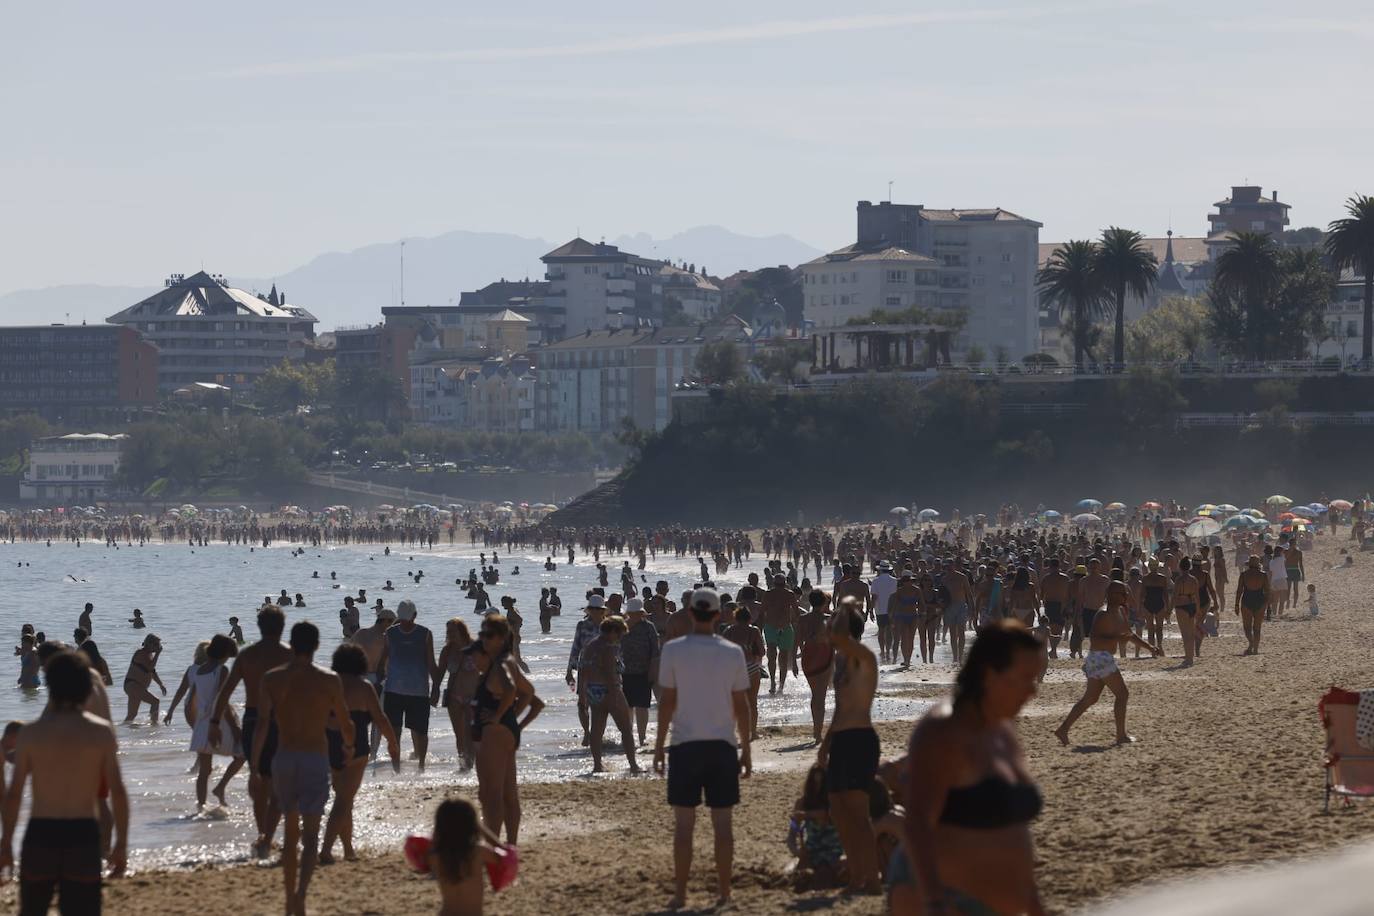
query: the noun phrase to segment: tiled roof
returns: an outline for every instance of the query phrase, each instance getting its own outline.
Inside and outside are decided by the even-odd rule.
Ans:
[[[598,259],[615,258],[623,258],[629,255],[620,251],[616,246],[603,243],[591,243],[581,237],[577,237],[543,256],[544,260],[551,259],[574,258],[594,258]]]
[[[843,263],[859,261],[898,261],[920,263],[926,263],[935,267],[939,262],[932,258],[894,246],[878,248],[865,246],[856,243],[824,255],[806,263],[810,265],[820,265],[828,263]]]
[[[923,218],[932,221],[980,221],[987,220],[1010,221],[1030,221],[1024,217],[999,207],[997,208],[951,209],[933,209],[923,208],[920,212]]]
[[[1187,237],[1173,236],[1174,261],[1179,264],[1192,264],[1208,259],[1206,239],[1199,237]],[[1158,263],[1163,264],[1169,240],[1167,237],[1148,237],[1142,240],[1145,245],[1155,256]],[[1063,244],[1058,242],[1038,244],[1038,265],[1043,267],[1053,252]]]
[[[122,323],[138,318],[186,316],[245,315],[273,318],[317,320],[303,308],[289,305],[274,305],[248,292],[228,286],[221,279],[200,271],[194,275],[181,279],[113,316],[108,319],[111,323]]]

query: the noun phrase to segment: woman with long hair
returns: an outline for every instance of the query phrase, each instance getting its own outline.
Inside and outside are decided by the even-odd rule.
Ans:
[[[1042,798],[1029,773],[1013,722],[1024,704],[1035,696],[1044,650],[1041,639],[1017,621],[1001,620],[980,628],[957,676],[952,701],[935,706],[916,726],[909,745],[905,847],[895,854],[889,874],[893,913],[949,913],[976,916],[996,914],[1043,914],[1036,885],[1030,823],[1041,812]]]
[[[344,641],[334,652],[330,668],[339,675],[354,731],[353,753],[345,756],[341,729],[332,714],[325,732],[328,745],[334,799],[325,828],[319,859],[322,865],[333,863],[332,849],[335,838],[342,840],[344,860],[354,861],[352,811],[354,799],[363,779],[369,754],[369,727],[375,724],[387,744],[393,767],[399,771],[400,758],[397,737],[379,702],[375,688],[367,679],[368,661],[363,648],[351,641]]]
[[[195,712],[192,736],[189,749],[197,755],[196,797],[199,807],[205,807],[209,780],[215,754],[231,758],[213,792],[220,805],[225,805],[225,793],[229,782],[245,762],[245,750],[241,747],[242,737],[239,725],[231,709],[218,723],[218,728],[211,728],[212,711],[221,687],[228,674],[226,662],[237,655],[237,644],[227,636],[217,634],[207,645],[204,662],[189,672]]]
[[[477,748],[476,765],[483,822],[492,833],[499,837],[504,824],[506,841],[513,845],[517,843],[520,818],[516,754],[522,732],[541,711],[544,704],[511,656],[511,631],[508,623],[500,614],[485,615],[479,631],[480,650],[473,654],[477,672],[477,683],[472,702],[471,734]]]
[[[470,706],[476,684],[476,675],[469,649],[474,641],[466,624],[461,618],[453,617],[446,623],[446,641],[439,654],[437,665],[440,676],[433,682],[431,703],[444,705],[454,731],[460,772],[472,769],[475,751],[470,730],[471,711]],[[449,680],[441,693],[441,684],[445,673]]]

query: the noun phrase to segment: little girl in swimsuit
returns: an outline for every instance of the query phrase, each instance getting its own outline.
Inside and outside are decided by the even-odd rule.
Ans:
[[[436,808],[433,835],[427,858],[430,870],[439,885],[441,897],[440,916],[466,916],[482,913],[484,892],[483,865],[502,861],[496,850],[503,845],[479,822],[475,806],[463,799],[447,799]]]
[[[795,875],[797,890],[803,890],[835,886],[840,881],[839,865],[843,850],[837,830],[830,817],[824,765],[814,764],[808,772],[803,785],[802,796],[797,800],[789,824],[787,846],[798,858]]]

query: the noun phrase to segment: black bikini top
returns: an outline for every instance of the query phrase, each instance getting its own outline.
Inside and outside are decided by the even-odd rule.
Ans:
[[[996,829],[1030,822],[1042,811],[1042,796],[1036,785],[1021,783],[1014,784],[996,776],[990,776],[973,785],[951,789],[947,792],[945,804],[939,823],[970,829]]]

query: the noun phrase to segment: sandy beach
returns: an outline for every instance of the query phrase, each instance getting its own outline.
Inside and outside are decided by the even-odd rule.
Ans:
[[[1137,744],[1113,748],[1110,703],[1099,703],[1075,728],[1072,747],[1061,747],[1051,732],[1084,686],[1075,662],[1055,661],[1040,697],[1029,706],[1019,725],[1033,772],[1045,792],[1045,812],[1035,826],[1041,894],[1050,912],[1065,913],[1141,884],[1309,855],[1374,835],[1374,806],[1364,804],[1322,815],[1322,736],[1315,703],[1328,685],[1369,686],[1374,673],[1374,556],[1357,554],[1355,569],[1324,570],[1348,542],[1344,529],[1338,537],[1324,536],[1308,557],[1309,580],[1318,586],[1322,617],[1308,621],[1305,607],[1266,627],[1262,655],[1243,657],[1239,623],[1227,611],[1220,640],[1207,640],[1197,666],[1180,671],[1181,644],[1173,633],[1167,658],[1130,660],[1123,666],[1131,694],[1129,728]],[[523,784],[522,873],[518,886],[487,898],[491,913],[652,913],[661,911],[670,894],[671,822],[663,780],[619,777]],[[743,803],[736,811],[735,913],[820,909],[838,913],[880,913],[885,907],[877,898],[845,899],[831,893],[794,894],[790,885],[784,835],[803,769],[813,758],[808,727],[774,727],[754,752],[759,772],[742,787]],[[273,867],[241,866],[138,873],[106,887],[108,912],[269,913],[280,909],[280,871]],[[439,896],[432,882],[408,872],[398,852],[320,869],[309,894],[312,914],[399,914],[435,912]],[[916,698],[942,696],[953,671],[931,666],[902,677],[884,676],[889,688]],[[709,829],[699,821],[691,903],[704,908],[713,900]],[[425,787],[397,801],[416,808],[417,830],[428,831],[426,815],[443,791]],[[880,725],[884,759],[903,752],[910,721]],[[0,893],[0,906],[13,903],[12,886]]]

